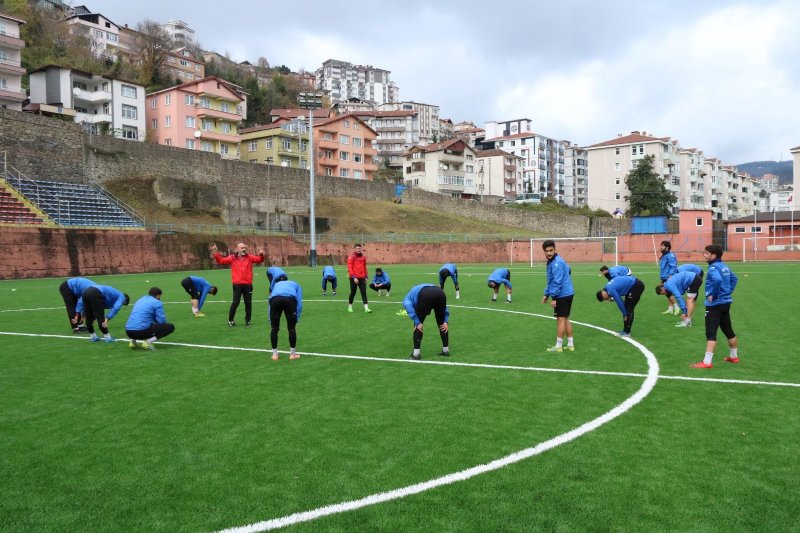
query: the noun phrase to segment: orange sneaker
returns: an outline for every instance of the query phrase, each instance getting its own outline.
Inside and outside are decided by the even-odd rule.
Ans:
[[[726,357],[725,356],[724,361],[732,363],[739,363],[739,358],[737,357]]]
[[[289,357],[290,360],[295,360],[300,358],[300,355],[296,353],[292,354]]]
[[[279,355],[277,354],[273,354],[271,358],[272,358],[273,361],[278,361],[279,359]]]
[[[689,365],[693,368],[700,369],[708,369],[713,368],[713,364],[707,364],[703,361],[700,361],[700,362]]]

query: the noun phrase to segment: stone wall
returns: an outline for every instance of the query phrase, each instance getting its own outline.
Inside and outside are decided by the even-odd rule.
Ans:
[[[0,109],[0,150],[6,150],[11,164],[32,178],[101,183],[126,178],[153,179],[156,196],[162,204],[172,207],[221,208],[223,218],[228,224],[277,226],[302,232],[307,223],[309,192],[309,175],[305,170],[224,160],[215,154],[86,134],[77,125],[53,119]],[[519,228],[522,234],[535,232],[556,237],[585,236],[599,232],[616,234],[627,228],[627,221],[536,213],[454,198],[413,188],[402,197],[405,203]],[[372,182],[316,175],[315,190],[317,197],[343,197],[390,201],[394,196],[394,186],[384,182]]]

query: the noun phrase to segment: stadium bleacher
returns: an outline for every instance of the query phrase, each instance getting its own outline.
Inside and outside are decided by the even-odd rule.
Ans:
[[[34,213],[8,190],[4,184],[0,183],[0,223],[13,224],[32,224],[36,225],[44,223],[42,219]]]

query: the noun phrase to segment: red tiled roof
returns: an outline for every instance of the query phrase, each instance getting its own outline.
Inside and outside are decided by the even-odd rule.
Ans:
[[[476,151],[476,157],[484,157],[501,156],[506,157],[504,156],[509,156],[516,157],[521,159],[521,157],[510,153],[500,149],[490,149],[486,150],[480,150]]]
[[[166,88],[152,93],[147,93],[148,96],[159,94],[199,84],[199,83],[212,80],[216,80],[227,88],[238,98],[243,101],[245,100],[240,96],[235,88],[234,84],[216,76],[207,76],[207,77],[197,80],[190,81],[185,83]]]
[[[486,141],[507,140],[523,138],[529,138],[537,136],[537,134],[533,132],[523,132],[511,135],[498,137],[484,140]]]
[[[349,118],[358,121],[359,124],[366,129],[377,135],[377,132],[362,120],[354,113],[345,113],[347,114],[336,115],[326,118],[325,118],[314,124],[315,127],[323,125],[328,124]]]
[[[635,131],[630,134],[623,136],[586,147],[587,149],[619,145],[638,143],[644,143],[660,141],[661,142],[669,142],[671,137],[665,137],[659,138],[641,134],[641,133]]]
[[[383,111],[370,110],[366,110],[360,111],[356,110],[347,113],[356,116],[367,116],[379,118],[386,117],[398,117],[413,116],[418,114],[418,112],[414,110]]]

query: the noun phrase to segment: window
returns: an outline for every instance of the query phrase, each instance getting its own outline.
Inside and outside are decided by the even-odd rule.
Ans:
[[[356,122],[354,123],[353,124],[353,128],[351,129],[357,130],[361,129],[360,128],[359,124]]]
[[[85,83],[76,81],[73,81],[73,88],[77,88],[81,89],[85,91],[87,90],[87,86]]]
[[[300,141],[300,151],[302,152],[306,152],[308,149],[308,141],[303,139],[303,140]]]
[[[340,160],[344,161],[348,161],[349,159],[349,152],[342,151],[341,153],[340,151]]]
[[[138,119],[138,110],[136,106],[127,105],[122,103],[122,117],[130,119]]]
[[[331,168],[329,167],[328,166],[325,170],[325,175],[328,176],[333,176],[333,172]]]
[[[621,197],[620,193],[615,193],[615,200],[620,200],[621,198]]]
[[[201,69],[201,65],[197,64],[195,64],[194,67],[196,71],[200,71]]]
[[[614,169],[615,168],[616,172],[617,171],[621,170],[621,163],[617,162],[616,161]]]
[[[186,94],[184,99],[185,101],[185,105],[194,106],[195,104],[195,99],[194,95],[188,94]]]
[[[155,98],[151,98],[151,107],[152,109],[156,109],[157,107],[157,98],[153,97]]]
[[[154,130],[156,130],[158,125],[158,120],[154,118],[154,119],[151,120],[151,128]]]
[[[349,170],[344,168],[339,170],[339,177],[348,178],[349,176]]]
[[[136,98],[137,94],[136,87],[130,86],[131,85],[121,84],[121,93],[123,97]]]
[[[467,173],[473,173],[474,171],[474,167],[470,165],[466,165],[465,169]]]
[[[171,127],[171,117],[170,115],[166,115],[165,118],[165,127],[167,127],[167,128]]]
[[[7,25],[4,23],[0,23],[0,35],[6,35],[7,33]]]
[[[220,107],[221,111],[226,112],[226,113],[229,112],[229,104],[225,102],[220,103]]]
[[[704,225],[703,220],[702,218],[696,218],[695,225],[699,227],[703,226]]]
[[[282,148],[285,150],[290,151],[291,149],[291,140],[289,139],[282,139]]]
[[[222,133],[226,134],[230,134],[232,130],[231,125],[230,123],[223,122],[221,126]]]
[[[744,233],[746,232],[746,228],[744,227],[735,227],[735,233]]]
[[[350,144],[350,137],[346,135],[341,135],[339,136],[340,140],[340,143],[343,144],[347,145]]]
[[[220,146],[220,153],[224,155],[228,155],[229,153],[229,145],[227,144],[222,143]]]
[[[207,141],[202,141],[201,144],[201,151],[208,152],[212,152],[213,150],[213,146],[211,142]]]
[[[307,169],[308,167],[307,168],[308,163],[306,159],[302,159],[301,157],[300,162],[300,168],[303,169]]]
[[[620,178],[616,178],[615,181],[615,185],[620,185],[621,181]]]
[[[344,126],[345,128],[349,128],[350,126],[350,122],[351,121],[347,120],[342,121],[344,122]]]
[[[122,137],[126,139],[130,139],[134,140],[138,139],[138,130],[136,127],[126,126],[122,126]]]
[[[251,140],[249,143],[249,151],[252,152],[257,150],[257,140]]]
[[[171,103],[171,93],[170,95],[169,93],[164,95],[164,102],[166,106],[169,106]]]
[[[754,226],[750,228],[752,234],[753,233],[760,233],[762,232],[762,228],[759,226]]]
[[[281,158],[281,166],[287,167],[291,167],[291,160],[289,157],[285,157],[285,156]]]
[[[620,148],[618,147],[616,148],[615,149],[615,155],[620,155]]]
[[[332,134],[327,132],[323,132],[322,140],[327,141],[333,141],[333,136]]]
[[[266,139],[265,148],[268,149],[272,149],[273,145],[273,140],[272,138],[268,138]]]
[[[185,125],[186,127],[195,128],[195,117],[191,116],[186,116],[185,119]]]
[[[186,145],[185,145],[187,149],[195,149],[195,140],[193,139],[186,139]]]
[[[164,145],[167,146],[172,146],[172,139],[170,138],[168,138],[164,140]]]
[[[353,173],[353,177],[356,179],[362,179],[362,171],[358,170],[354,170]]]
[[[353,153],[353,161],[357,163],[361,163],[363,162],[363,158],[362,154]]]
[[[187,60],[183,59],[180,60],[180,65],[186,67],[190,66],[189,65],[189,62]]]
[[[201,107],[205,109],[209,109],[210,107],[210,100],[207,98],[203,97],[199,99],[200,108]]]
[[[354,147],[361,147],[362,145],[362,139],[357,137],[355,137],[351,140],[353,141],[352,143]]]
[[[8,80],[5,78],[0,78],[0,88],[5,89],[7,89],[8,85]]]
[[[213,130],[213,120],[209,119],[202,119],[201,122],[201,129],[204,131],[209,131]]]

